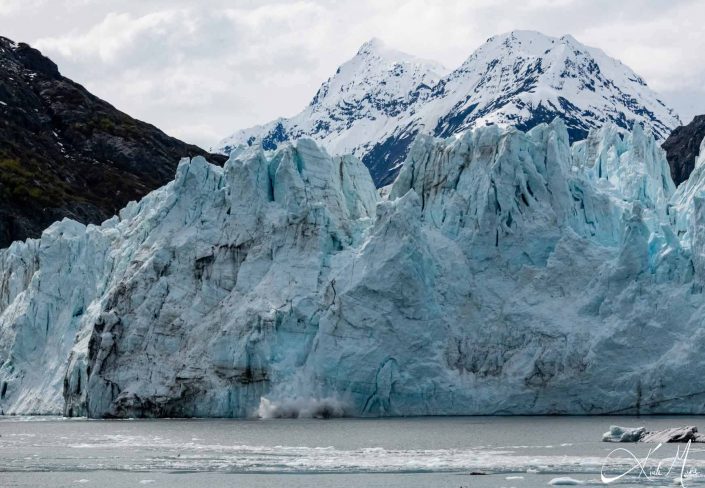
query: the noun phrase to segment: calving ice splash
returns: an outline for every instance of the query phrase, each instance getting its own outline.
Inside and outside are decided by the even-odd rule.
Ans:
[[[261,397],[259,406],[257,410],[257,417],[265,419],[272,418],[324,418],[343,417],[346,413],[346,404],[337,398],[288,398],[281,402],[273,402],[265,397]]]
[[[353,156],[331,157],[309,139],[267,153],[256,147],[236,149],[222,169],[197,158],[181,162],[174,181],[97,227],[66,220],[52,226],[37,240],[16,243],[0,254],[3,281],[0,285],[0,404],[5,413],[51,413],[97,417],[168,416],[315,416],[321,412],[359,416],[469,414],[702,413],[705,330],[702,326],[705,241],[702,159],[688,183],[675,190],[663,152],[641,127],[627,134],[610,125],[591,132],[587,139],[571,145],[565,125],[559,119],[526,132],[490,126],[445,139],[418,136],[397,179],[381,198],[365,166]]]

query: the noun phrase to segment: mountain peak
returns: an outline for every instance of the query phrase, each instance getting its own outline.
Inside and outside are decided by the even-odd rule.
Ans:
[[[518,45],[523,44],[532,44],[536,43],[549,44],[554,43],[557,39],[537,31],[527,30],[514,30],[505,33],[493,36],[486,41],[486,44]]]
[[[15,50],[18,46],[18,44],[14,41],[8,38],[1,36],[0,37],[0,48]]]
[[[56,64],[37,50],[25,43],[17,43],[10,39],[4,37],[0,37],[0,57],[11,58],[14,63],[19,62],[22,67],[33,72],[40,73],[52,79],[57,79],[61,76]]]
[[[510,53],[521,53],[536,56],[541,56],[560,45],[569,45],[581,51],[586,51],[590,49],[568,34],[564,35],[559,38],[547,35],[537,31],[525,30],[515,30],[491,37],[471,55],[468,61],[477,58],[477,53],[496,53],[495,55]]]
[[[376,37],[374,37],[362,44],[357,53],[359,55],[369,54],[373,54],[378,53],[382,51],[388,51],[389,49],[384,41]]]
[[[352,63],[358,66],[367,65],[365,69],[378,70],[383,70],[388,67],[384,64],[379,64],[379,59],[384,63],[398,63],[396,64],[408,63],[420,66],[424,66],[438,74],[439,79],[442,74],[446,74],[448,70],[436,61],[428,59],[421,58],[395,48],[391,47],[385,42],[377,37],[373,37],[362,45],[358,50],[355,56],[342,65],[341,68]]]
[[[407,108],[419,95],[419,90],[424,87],[427,94],[447,70],[435,61],[425,60],[388,47],[383,41],[377,38],[372,38],[361,46],[356,55],[338,67],[335,74],[324,82],[309,104],[306,117],[311,119],[321,115],[337,117],[334,112],[341,110],[348,111],[353,106],[360,112],[357,117],[383,121],[388,116],[397,115]],[[276,144],[294,135],[279,122],[276,134],[262,138],[265,149],[276,149]],[[323,124],[313,129],[318,134],[327,134],[331,124]],[[344,147],[350,152],[354,152],[357,142]],[[221,148],[229,143],[227,139],[221,143]],[[236,145],[244,142],[238,141]]]

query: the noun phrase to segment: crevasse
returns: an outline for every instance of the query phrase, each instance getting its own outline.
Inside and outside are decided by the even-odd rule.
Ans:
[[[703,413],[705,401],[703,298],[705,200],[701,196],[702,164],[686,184],[675,190],[663,152],[640,127],[628,135],[608,125],[570,147],[565,126],[559,119],[526,132],[489,126],[443,140],[419,136],[387,198],[379,197],[365,166],[352,156],[332,157],[306,138],[269,154],[254,148],[236,150],[222,169],[197,158],[181,161],[174,181],[97,227],[65,220],[53,225],[37,240],[16,243],[0,253],[0,407],[5,414],[54,413],[95,417],[190,416],[307,415],[539,414],[544,413]]]

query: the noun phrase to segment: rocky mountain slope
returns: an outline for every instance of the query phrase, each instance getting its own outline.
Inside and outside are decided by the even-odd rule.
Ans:
[[[14,243],[0,258],[0,407],[6,413],[59,413],[97,417],[167,416],[334,415],[705,413],[704,309],[705,202],[697,189],[705,185],[704,154],[687,184],[675,191],[663,150],[639,126],[625,137],[615,125],[591,131],[586,139],[570,145],[568,128],[559,120],[525,132],[491,125],[445,139],[418,137],[387,199],[380,198],[364,165],[353,157],[330,157],[310,139],[266,153],[257,147],[237,149],[222,169],[197,158],[180,163],[175,180],[97,227],[66,220],[51,226],[40,239]]]
[[[368,42],[324,84],[304,111],[289,119],[278,119],[265,125],[238,131],[215,147],[224,154],[241,144],[261,144],[267,151],[276,148],[281,142],[307,136],[315,139],[332,154],[352,153],[363,160],[370,170],[376,185],[382,186],[392,182],[415,136],[422,132],[446,138],[470,128],[494,124],[504,127],[512,125],[525,130],[559,116],[565,120],[571,141],[584,139],[590,129],[612,123],[629,131],[636,122],[650,129],[661,142],[680,122],[674,111],[667,107],[639,76],[626,66],[598,49],[585,46],[570,36],[555,38],[528,31],[516,31],[491,38],[471,55],[460,67],[447,74],[438,64],[410,56],[387,48],[378,39]]]
[[[701,143],[705,138],[705,115],[698,115],[690,123],[684,126],[677,127],[664,142],[662,146],[666,152],[668,161],[671,168],[671,174],[674,181],[677,185],[688,179],[694,168],[696,159],[699,153],[699,148]]]
[[[130,201],[138,199],[172,179],[178,160],[184,156],[207,155],[204,150],[170,137],[151,125],[135,120],[94,96],[78,84],[62,76],[53,62],[26,44],[17,44],[0,36],[0,247],[5,247],[14,240],[38,237],[45,228],[55,221],[68,217],[84,223],[98,223],[113,215]],[[210,161],[223,163],[225,159],[221,156],[211,154]]]

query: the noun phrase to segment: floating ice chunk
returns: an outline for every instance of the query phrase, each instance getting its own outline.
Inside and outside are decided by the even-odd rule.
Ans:
[[[550,485],[581,485],[585,483],[584,481],[579,480],[568,477],[557,477],[559,478],[554,478],[547,483]]]
[[[653,432],[647,432],[640,440],[641,442],[662,443],[695,442],[705,442],[705,438],[699,433],[697,427],[693,426],[686,426],[684,427],[675,427]]]
[[[645,427],[623,427],[614,425],[611,426],[609,431],[604,433],[602,439],[603,442],[639,442],[646,433]]]
[[[605,442],[647,442],[656,443],[699,442],[705,442],[705,437],[698,433],[697,427],[693,426],[677,427],[669,428],[652,432],[648,432],[644,427],[631,428],[627,427],[611,426],[609,431],[604,434],[602,440]]]

